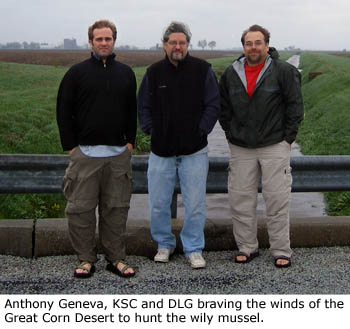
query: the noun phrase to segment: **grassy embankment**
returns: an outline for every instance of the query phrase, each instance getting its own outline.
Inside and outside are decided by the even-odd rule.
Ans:
[[[55,101],[58,85],[66,69],[44,66],[4,63],[0,62],[0,153],[47,154],[61,153],[60,144],[55,119]],[[65,202],[62,195],[0,195],[0,218],[33,218],[62,217]]]
[[[303,93],[305,109],[305,119],[302,124],[296,141],[301,145],[302,153],[306,155],[350,155],[350,59],[346,57],[342,57],[316,53],[304,53],[301,58],[301,63],[303,82]],[[350,192],[333,192],[324,194],[327,202],[327,213],[330,215],[350,215]],[[317,71],[323,73],[309,82],[309,73]]]
[[[0,153],[21,154],[62,154],[55,114],[55,105],[58,86],[68,67],[61,67],[19,64],[0,62]],[[41,194],[31,195],[0,195],[0,219],[6,219],[17,218],[21,219],[30,218],[55,218],[64,216],[65,201],[62,195],[49,194],[45,195]],[[138,151],[149,151],[149,137],[138,131],[136,143]],[[146,69],[145,67],[136,67],[134,70],[139,86]],[[220,65],[228,66],[231,60],[226,58],[227,64],[219,60]]]
[[[62,154],[55,117],[55,104],[58,85],[68,68],[5,63],[0,63],[0,153],[47,154]],[[306,118],[302,126],[298,141],[301,145],[304,154],[350,154],[349,134],[347,130],[349,126],[349,115],[346,117],[346,110],[349,106],[349,100],[346,96],[350,92],[345,90],[349,83],[349,60],[333,56],[306,54],[302,58],[303,69],[304,97],[306,106]],[[37,218],[62,217],[65,201],[61,195],[0,195],[0,218]],[[335,209],[340,214],[349,214],[349,197],[347,193],[341,194],[330,193],[326,195],[331,205],[328,209],[332,215]],[[226,67],[232,63],[232,58],[227,57],[222,59],[210,60],[218,77],[222,74]],[[143,151],[148,151],[149,139],[139,132],[137,139],[137,149]],[[323,70],[323,75],[308,84],[306,77],[309,72],[317,69]],[[139,85],[145,71],[145,67],[134,68]],[[344,211],[339,205],[347,204]]]
[[[305,110],[305,119],[301,125],[297,140],[304,155],[350,155],[350,58],[317,53],[306,53],[301,55],[302,81],[302,86]],[[330,192],[325,194],[325,198],[327,202],[327,214],[331,215],[346,216],[350,216],[350,192]],[[227,66],[231,64],[231,59],[226,58],[211,61],[218,76],[222,73]],[[323,73],[313,80],[309,82],[309,72],[319,71]],[[281,59],[287,59],[292,54],[281,52]]]

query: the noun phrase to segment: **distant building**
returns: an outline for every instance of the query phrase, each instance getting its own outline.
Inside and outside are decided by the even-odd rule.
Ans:
[[[79,48],[77,44],[76,39],[72,38],[73,39],[64,39],[64,49],[77,49]]]
[[[162,44],[158,44],[158,43],[154,46],[150,47],[150,50],[158,50],[163,49]]]

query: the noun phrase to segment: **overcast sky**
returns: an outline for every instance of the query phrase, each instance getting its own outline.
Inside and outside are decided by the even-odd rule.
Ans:
[[[0,24],[1,28],[0,43],[30,41],[53,44],[63,43],[63,38],[75,38],[80,46],[87,43],[87,28],[95,21],[101,19],[109,19],[116,24],[118,31],[117,44],[122,45],[128,44],[148,48],[160,42],[162,31],[173,20],[183,21],[189,25],[192,33],[192,42],[195,48],[199,39],[216,40],[218,50],[240,46],[240,38],[242,31],[253,24],[259,24],[267,28],[271,33],[270,45],[282,49],[289,46],[305,49],[320,50],[335,50],[350,49],[350,0],[267,0],[263,1],[251,0],[141,0],[0,0]]]

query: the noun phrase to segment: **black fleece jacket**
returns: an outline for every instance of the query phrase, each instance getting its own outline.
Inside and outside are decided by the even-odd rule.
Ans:
[[[60,85],[57,98],[57,119],[63,150],[70,150],[79,145],[101,145],[122,146],[128,143],[134,144],[136,135],[137,119],[136,92],[136,78],[130,67],[115,60],[113,54],[107,58],[106,64],[92,55],[91,58],[75,65],[66,73]]]
[[[211,99],[206,99],[206,82],[210,68],[210,64],[200,59],[187,55],[184,61],[178,63],[177,67],[170,63],[167,57],[149,67],[143,80],[139,93],[139,115],[140,125],[144,132],[151,133],[151,151],[159,156],[167,157],[192,154],[207,146],[207,135],[215,124],[220,110],[218,85],[214,76],[213,90]]]

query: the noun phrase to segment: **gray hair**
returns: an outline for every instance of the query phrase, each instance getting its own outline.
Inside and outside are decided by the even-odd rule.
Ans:
[[[163,34],[162,42],[167,42],[169,39],[170,34],[175,33],[184,33],[186,37],[188,43],[190,42],[192,34],[191,33],[189,28],[186,24],[179,22],[174,21],[170,23],[170,24],[166,29]]]

